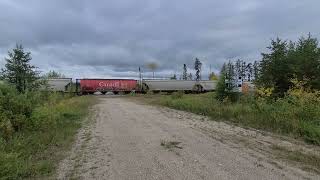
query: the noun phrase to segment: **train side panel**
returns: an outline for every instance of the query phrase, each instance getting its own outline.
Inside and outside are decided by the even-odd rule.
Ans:
[[[155,91],[177,91],[181,90],[188,91],[200,91],[198,90],[205,91],[211,91],[215,90],[217,81],[200,81],[180,80],[143,80],[143,84],[145,84],[148,90]],[[201,87],[201,89],[198,88]]]
[[[216,89],[217,81],[199,81],[199,83],[202,87],[204,91],[212,91]]]
[[[195,85],[195,81],[176,80],[175,80],[144,80],[143,83],[147,85],[149,90],[156,91],[171,91],[186,90],[192,91]]]
[[[136,80],[126,79],[80,79],[80,88],[81,92],[85,93],[104,92],[102,93],[110,91],[117,92],[126,91],[124,92],[135,90],[137,86],[137,82]]]
[[[53,91],[65,92],[67,91],[69,86],[70,86],[72,82],[72,78],[54,78],[56,79],[51,78],[53,79],[49,79],[45,80],[47,81],[48,90]]]

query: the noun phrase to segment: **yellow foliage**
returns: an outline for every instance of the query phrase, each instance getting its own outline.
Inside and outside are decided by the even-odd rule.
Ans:
[[[291,81],[293,85],[288,91],[288,95],[291,96],[298,98],[300,101],[313,102],[320,102],[320,91],[313,91],[308,88],[305,88],[305,81],[299,81],[295,78],[296,79],[292,79]]]
[[[209,80],[218,80],[219,79],[217,75],[213,72],[212,71],[209,75]]]
[[[266,88],[260,87],[262,88],[258,88],[256,91],[256,92],[258,96],[263,98],[270,97],[272,94],[274,90],[274,88]]]
[[[209,78],[211,80],[218,80],[218,77],[213,73],[212,73]]]

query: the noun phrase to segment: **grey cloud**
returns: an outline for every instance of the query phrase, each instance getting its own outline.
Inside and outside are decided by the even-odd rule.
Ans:
[[[320,22],[315,20],[320,14],[317,8],[320,4],[318,0],[301,1],[297,0],[273,0],[264,2],[256,0],[230,1],[204,0],[200,1],[192,0],[121,0],[99,1],[71,0],[42,1],[38,0],[21,1],[15,0],[1,0],[0,5],[0,55],[3,55],[17,43],[22,43],[33,55],[33,62],[44,71],[54,69],[73,77],[108,77],[112,76],[123,77],[134,77],[139,66],[148,71],[145,65],[150,62],[156,62],[160,65],[157,74],[162,76],[180,73],[182,64],[186,63],[192,69],[194,57],[199,57],[205,65],[204,71],[208,71],[208,65],[212,65],[214,71],[218,71],[222,64],[227,60],[240,58],[254,60],[260,58],[260,54],[270,42],[270,38],[278,36],[288,39],[294,39],[309,32],[320,38],[319,30]],[[1,58],[0,65],[4,63]]]

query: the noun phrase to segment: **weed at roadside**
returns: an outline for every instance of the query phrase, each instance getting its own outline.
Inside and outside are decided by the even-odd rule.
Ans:
[[[175,141],[171,141],[161,140],[161,141],[160,145],[164,147],[166,149],[171,150],[175,148],[180,149],[182,149],[182,146],[178,146],[182,143],[181,142]]]

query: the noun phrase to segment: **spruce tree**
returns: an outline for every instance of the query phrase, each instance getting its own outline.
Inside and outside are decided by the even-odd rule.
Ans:
[[[183,80],[187,80],[188,79],[187,75],[188,77],[187,71],[187,67],[185,63],[183,66]]]
[[[227,97],[227,93],[226,78],[227,74],[226,69],[226,64],[223,64],[223,65],[221,69],[220,74],[216,88],[216,94],[215,98],[220,101],[222,101]]]
[[[202,64],[200,60],[197,58],[195,60],[194,68],[196,71],[196,81],[202,80],[201,79],[201,68]]]
[[[260,63],[259,70],[260,68],[259,75],[257,82],[258,86],[274,88],[273,97],[283,97],[287,91],[292,85],[291,80],[293,76],[290,63],[292,62],[288,57],[288,45],[286,41],[282,41],[281,39],[277,38],[276,40],[272,40],[271,44],[268,48],[270,52],[268,53],[262,53],[262,60]]]
[[[31,59],[32,61],[31,53],[29,52],[25,52],[22,45],[15,45],[17,46],[13,50],[8,52],[8,58],[5,58],[6,64],[5,63],[5,68],[2,69],[1,75],[3,79],[14,85],[18,91],[18,92],[22,93],[29,89],[33,88],[36,83],[35,83],[38,78],[39,72],[36,71],[36,67],[30,64]]]

